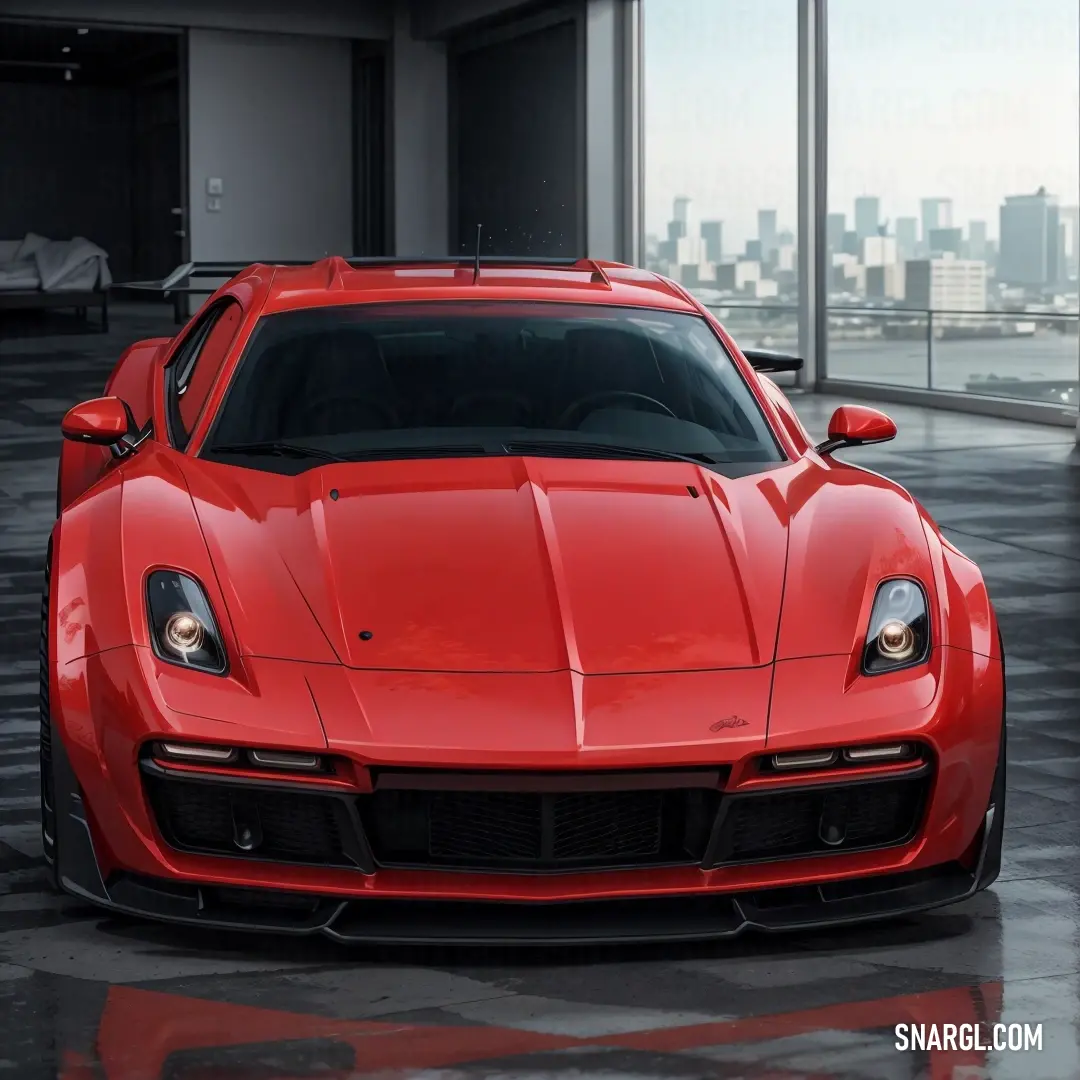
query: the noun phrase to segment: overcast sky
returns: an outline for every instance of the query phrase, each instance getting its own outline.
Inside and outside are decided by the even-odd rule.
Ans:
[[[829,0],[829,207],[853,215],[852,200],[861,193],[881,196],[883,218],[918,215],[921,196],[942,196],[954,199],[954,225],[982,218],[994,237],[1003,195],[1031,192],[1043,184],[1066,204],[1080,203],[1080,4],[1075,0]],[[693,218],[721,218],[725,223],[725,251],[733,252],[755,234],[757,208],[777,208],[782,224],[795,229],[797,178],[797,0],[644,0],[646,187],[646,228],[662,233],[674,194],[691,196]]]

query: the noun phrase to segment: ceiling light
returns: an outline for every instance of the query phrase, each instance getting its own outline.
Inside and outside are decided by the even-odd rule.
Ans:
[[[71,53],[71,47],[69,46],[63,46],[62,49],[62,53],[67,54]]]
[[[86,28],[80,28],[76,31],[78,35],[83,36],[87,35],[90,31]]]
[[[72,77],[73,78],[71,69],[65,69],[64,79],[68,82],[72,81]]]

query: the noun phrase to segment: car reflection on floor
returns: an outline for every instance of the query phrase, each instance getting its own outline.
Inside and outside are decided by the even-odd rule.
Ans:
[[[61,1080],[259,1080],[315,1077],[331,1080],[370,1075],[386,1077],[425,1075],[456,1076],[464,1068],[470,1076],[555,1075],[728,1076],[774,1080],[782,1076],[864,1076],[884,1080],[926,1076],[934,1080],[981,1075],[987,1053],[977,1050],[950,1049],[897,1053],[894,1032],[895,1025],[969,1024],[988,1030],[1002,1015],[1002,984],[990,982],[917,994],[846,1003],[797,1012],[583,1038],[487,1025],[448,1025],[358,1021],[268,1009],[119,986],[110,987],[92,1047],[64,1052]],[[839,1052],[838,1073],[829,1067],[830,1052]]]

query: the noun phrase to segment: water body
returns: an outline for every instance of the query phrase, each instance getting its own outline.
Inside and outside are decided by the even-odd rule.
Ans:
[[[1028,337],[935,341],[932,350],[932,365],[928,365],[927,341],[898,341],[878,339],[855,341],[829,341],[828,371],[830,376],[916,387],[958,391],[966,389],[969,382],[993,377],[998,380],[1017,379],[1024,381],[1057,381],[1075,386],[1080,376],[1080,341],[1075,337],[1049,333]],[[1007,393],[1007,385],[993,391],[1000,394]]]
[[[933,343],[932,364],[928,364],[928,351],[926,339],[894,340],[877,337],[853,339],[830,335],[827,370],[830,377],[908,387],[971,392],[975,383],[990,380],[983,393],[1029,399],[1038,394],[1022,383],[1058,383],[1071,394],[1071,404],[1076,404],[1080,369],[1080,338],[1051,331],[1043,331],[1028,337],[938,340]],[[794,321],[766,329],[733,315],[723,323],[740,345],[796,350],[798,343]],[[1022,384],[1010,387],[1017,380]]]

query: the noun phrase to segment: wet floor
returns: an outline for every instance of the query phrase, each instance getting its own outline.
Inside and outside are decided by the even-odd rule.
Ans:
[[[58,421],[68,404],[99,393],[111,361],[128,339],[172,330],[168,319],[119,311],[111,334],[0,339],[0,1071],[20,1080],[263,1080],[287,1078],[629,1077],[811,1078],[1018,1077],[1024,1080],[1080,1076],[1080,472],[1071,431],[904,407],[889,407],[902,432],[895,443],[846,455],[905,483],[929,508],[955,544],[983,564],[1002,622],[1009,661],[1009,789],[1003,874],[994,889],[956,907],[858,930],[739,940],[706,946],[524,951],[348,949],[323,940],[264,939],[171,928],[108,917],[46,889],[37,820],[36,640],[41,559],[52,517]],[[897,1025],[957,1024],[957,1045],[898,1050]],[[798,406],[812,432],[823,434],[834,399],[801,398]],[[971,1027],[982,1044],[1004,1038],[1003,1050],[971,1047]]]

